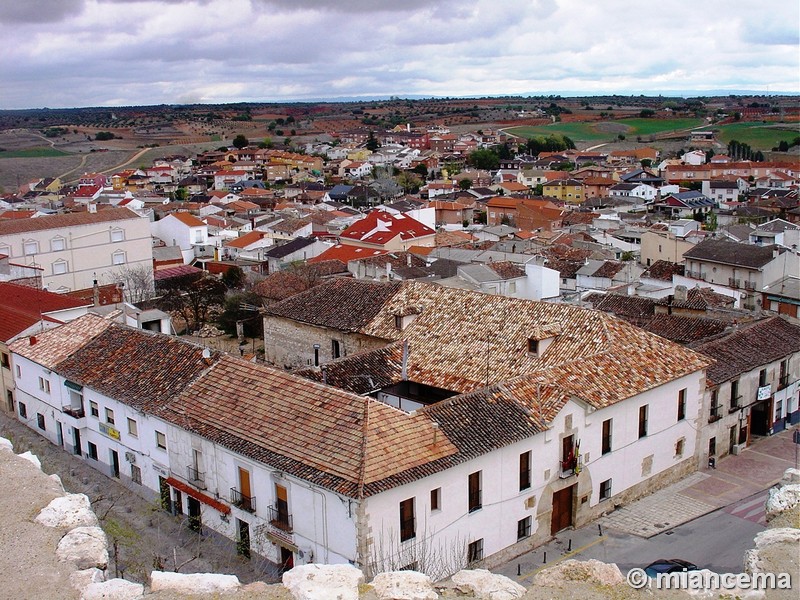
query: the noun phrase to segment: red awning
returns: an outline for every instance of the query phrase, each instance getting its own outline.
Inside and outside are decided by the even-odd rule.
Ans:
[[[231,508],[224,504],[205,494],[174,478],[171,477],[166,479],[167,484],[193,497],[202,503],[212,507],[219,512],[225,514],[231,514]]]

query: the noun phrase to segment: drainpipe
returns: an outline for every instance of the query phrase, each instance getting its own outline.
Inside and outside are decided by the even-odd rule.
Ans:
[[[403,339],[402,354],[402,363],[401,378],[404,382],[408,378],[407,373],[407,368],[409,348],[408,341]]]

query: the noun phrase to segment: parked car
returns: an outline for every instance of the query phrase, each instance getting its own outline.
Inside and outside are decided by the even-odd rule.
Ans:
[[[646,574],[651,578],[655,578],[662,573],[675,573],[698,570],[700,568],[692,563],[679,559],[659,559],[644,568]]]

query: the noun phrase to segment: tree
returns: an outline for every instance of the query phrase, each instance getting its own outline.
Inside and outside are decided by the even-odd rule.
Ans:
[[[238,289],[242,287],[246,281],[246,276],[241,267],[234,265],[224,272],[221,277],[222,281],[228,289]]]
[[[396,177],[397,184],[401,187],[406,194],[417,193],[422,184],[422,181],[415,173],[404,171],[399,173]]]
[[[366,149],[367,149],[373,152],[379,148],[380,144],[374,135],[373,131],[370,131],[368,138],[365,145]]]
[[[225,299],[222,311],[217,321],[221,329],[232,336],[238,336],[237,323],[241,321],[244,336],[257,339],[263,335],[263,318],[257,309],[262,303],[260,296],[253,292],[245,292],[231,295]]]
[[[655,111],[651,109],[642,109],[639,114],[640,118],[651,118],[655,116]]]
[[[716,213],[710,213],[706,222],[705,229],[708,231],[713,232],[717,230],[718,225],[718,221]]]
[[[464,191],[469,190],[472,186],[472,180],[468,178],[463,178],[458,181],[459,188]]]
[[[645,158],[640,161],[642,168],[648,168],[652,166],[652,160],[650,159]]]
[[[478,169],[485,170],[495,170],[499,167],[500,157],[493,149],[476,149],[468,156],[467,161],[470,165]]]
[[[247,137],[242,134],[238,134],[233,140],[232,145],[238,149],[243,149],[249,145],[249,141]]]
[[[209,309],[220,306],[224,302],[226,289],[221,280],[209,275],[204,275],[187,284],[185,280],[181,279],[165,286],[166,293],[162,296],[160,304],[164,310],[176,312],[185,322],[188,331],[195,331],[200,329],[207,321],[209,317]]]
[[[428,174],[428,166],[424,163],[419,163],[411,170],[418,174],[422,177],[423,181],[427,178]]]
[[[154,282],[152,269],[142,265],[133,267],[126,266],[114,271],[110,274],[113,281],[121,283],[123,288],[123,296],[126,301],[135,304],[152,298],[154,294]]]

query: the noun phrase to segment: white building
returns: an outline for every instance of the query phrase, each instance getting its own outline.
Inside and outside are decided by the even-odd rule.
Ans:
[[[209,245],[207,224],[196,217],[186,212],[174,212],[151,224],[152,235],[162,241],[169,246],[176,246],[180,248],[184,259],[184,265],[192,262],[196,255],[196,249]]]
[[[124,327],[91,315],[11,345],[23,422],[145,495],[159,495],[174,513],[188,514],[190,527],[206,526],[237,540],[240,553],[256,552],[287,567],[300,562],[352,563],[370,572],[413,565],[438,579],[471,562],[491,562],[526,550],[564,528],[579,525],[696,468],[696,436],[706,358],[596,311],[457,290],[416,282],[377,284],[339,278],[272,306],[265,325],[272,342],[313,352],[334,334],[344,357],[301,375],[213,353],[177,339]],[[380,342],[375,350],[344,356],[355,336]]]
[[[42,285],[51,291],[59,292],[90,288],[97,279],[102,285],[118,281],[123,270],[143,268],[152,271],[152,245],[148,220],[125,208],[114,208],[95,212],[83,212],[39,217],[34,219],[0,221],[0,255],[7,255],[10,261],[16,264],[40,269]]]

